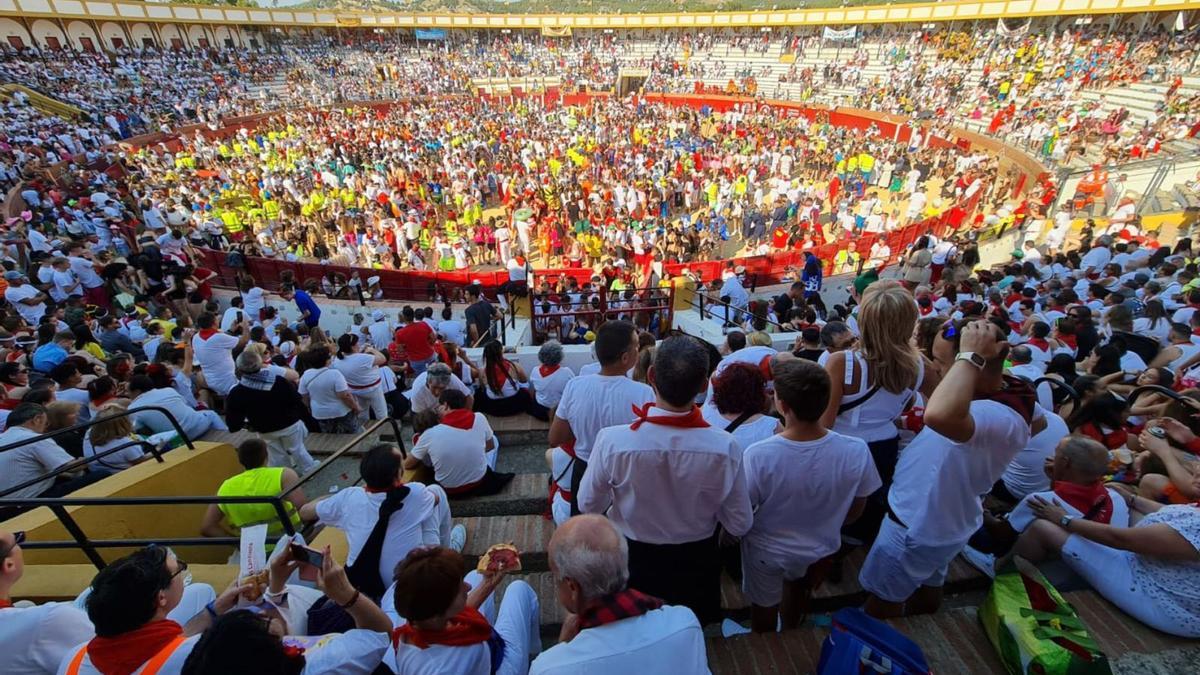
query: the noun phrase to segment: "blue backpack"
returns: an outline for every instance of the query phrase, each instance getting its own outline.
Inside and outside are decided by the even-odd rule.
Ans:
[[[817,671],[817,675],[845,675],[868,674],[893,675],[928,675],[932,673],[920,648],[910,639],[887,624],[871,617],[858,608],[844,608],[833,614],[832,632],[823,641]]]

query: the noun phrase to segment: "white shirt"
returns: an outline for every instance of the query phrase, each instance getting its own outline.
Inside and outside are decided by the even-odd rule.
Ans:
[[[423,432],[412,449],[412,456],[432,464],[437,482],[445,487],[454,488],[479,481],[485,475],[488,464],[485,455],[488,441],[494,438],[494,433],[483,413],[474,413],[474,421],[471,429],[462,429],[444,424],[439,424]]]
[[[200,365],[208,386],[223,396],[227,395],[236,384],[235,365],[232,350],[239,344],[239,338],[225,333],[217,332],[204,339],[198,334],[192,337],[193,357]]]
[[[569,642],[557,644],[536,657],[530,666],[529,675],[608,675],[616,673],[648,673],[665,671],[701,675],[710,673],[702,630],[697,619],[690,609],[680,606],[665,605],[642,615],[583,630]]]
[[[43,675],[56,672],[60,664],[68,654],[73,654],[73,648],[95,636],[93,626],[85,613],[70,603],[56,603],[52,602],[37,606],[0,609],[0,653],[4,654],[4,672],[8,675]]]
[[[381,662],[390,646],[390,635],[363,629],[353,629],[342,634],[331,634],[317,638],[305,637],[283,639],[313,642],[305,651],[305,665],[301,675],[370,675]],[[158,671],[158,675],[180,675],[187,658],[202,635],[194,635],[178,646]],[[78,675],[101,675],[99,670],[92,666],[90,657],[84,656]],[[59,667],[57,675],[64,675],[77,649],[72,649]],[[86,646],[82,643],[78,648]]]
[[[1082,257],[1079,269],[1086,272],[1090,269],[1094,272],[1100,272],[1105,265],[1111,260],[1111,252],[1108,248],[1101,246],[1094,246]]]
[[[451,342],[459,346],[465,346],[466,338],[466,333],[462,322],[454,320],[443,320],[438,323],[436,327],[436,332],[440,334],[446,341]]]
[[[113,454],[108,455],[91,465],[99,469],[114,471],[126,469],[139,461],[146,454],[141,445],[131,445]],[[128,436],[111,440],[99,447],[93,445],[90,433],[85,437],[83,444],[83,457],[91,457],[135,440],[134,438]]]
[[[439,401],[427,387],[427,372],[421,374],[415,378],[410,389],[403,394],[411,399],[412,407],[412,412],[416,413],[435,408],[439,405]],[[473,392],[457,376],[452,374],[448,387],[458,390],[466,396],[472,396]]]
[[[601,430],[596,436],[578,497],[580,511],[587,513],[606,513],[614,525],[631,540],[650,544],[677,544],[698,541],[711,536],[720,522],[732,536],[742,536],[750,529],[752,518],[740,448],[730,434],[715,428],[680,428],[646,422],[635,431],[628,425],[611,426]],[[684,415],[651,406],[649,417]]]
[[[252,325],[258,324],[260,320],[260,314],[265,305],[264,292],[262,288],[255,286],[248,290],[243,296],[243,301],[245,312],[245,316]]]
[[[434,494],[423,483],[405,483],[412,490],[405,498],[401,509],[393,514],[389,520],[379,563],[379,573],[386,586],[391,581],[395,567],[415,548],[425,545],[439,545],[439,523],[436,515]],[[316,504],[316,513],[323,524],[341,529],[345,534],[348,545],[347,566],[355,562],[378,519],[379,510],[387,493],[369,493],[361,487],[352,487],[341,490]]]
[[[343,357],[333,356],[331,363],[332,367],[343,375],[348,386],[352,393],[359,395],[369,394],[377,389],[381,383],[380,367],[375,364],[375,357],[371,354],[361,353],[347,354]]]
[[[394,334],[389,322],[385,320],[372,322],[366,326],[366,331],[371,345],[375,348],[381,351],[385,351],[390,344]]]
[[[232,329],[237,320],[238,313],[248,317],[243,308],[235,307],[230,307],[223,313],[220,325],[220,330],[223,332]],[[256,315],[253,319],[257,319]]]
[[[0,453],[0,493],[18,485],[37,478],[73,460],[72,456],[67,453],[51,439],[46,439]],[[0,446],[22,441],[40,435],[23,426],[14,426],[0,433]],[[14,499],[29,498],[35,497],[50,488],[54,482],[55,478],[48,478],[7,496]]]
[[[127,408],[132,411],[151,406],[166,408],[178,422],[189,439],[195,440],[204,435],[211,427],[210,419],[196,410],[172,387],[154,389],[141,394]],[[146,429],[151,433],[176,432],[175,428],[163,414],[157,411],[145,411],[132,416],[135,427]]]
[[[1083,513],[1051,491],[1042,491],[1025,496],[1008,516],[1008,523],[1018,533],[1023,532],[1036,518],[1029,504],[1032,498],[1036,496],[1052,503],[1056,502],[1065,510],[1067,515],[1078,518],[1084,517]],[[1130,522],[1130,514],[1125,499],[1120,493],[1108,488],[1107,490],[1112,500],[1113,506],[1112,513],[1109,524],[1115,527],[1128,527]]]
[[[67,258],[70,262],[70,268],[78,277],[83,286],[88,289],[97,287],[103,285],[103,281],[96,272],[93,261],[84,258],[71,256]]]
[[[855,499],[865,497],[883,486],[866,442],[860,439],[830,431],[820,440],[802,442],[789,440],[777,435],[748,447],[742,457],[751,505],[755,512],[753,526],[743,539],[757,551],[791,561],[813,562],[838,550],[841,542],[840,530]]]
[[[37,326],[46,311],[46,306],[44,302],[40,302],[34,305],[29,305],[21,302],[21,300],[34,298],[41,292],[31,284],[26,283],[19,287],[9,285],[3,294],[5,298],[17,311],[26,322],[32,326]]]
[[[753,444],[771,437],[776,434],[780,425],[778,419],[767,415],[762,415],[756,420],[744,422],[731,432],[734,438],[742,448],[748,448]],[[724,431],[734,420],[728,419],[721,414],[718,408],[712,405],[705,405],[701,407],[703,418],[713,427]]]
[[[309,396],[310,406],[315,419],[333,419],[345,416],[352,410],[336,394],[349,391],[349,387],[342,373],[331,367],[306,370],[300,378],[298,390],[302,396]]]
[[[569,367],[561,366],[548,375],[542,376],[540,367],[533,369],[529,376],[530,383],[534,390],[536,403],[548,408],[553,408],[558,405],[561,400],[564,391],[569,381],[575,377],[573,372]]]
[[[988,400],[970,402],[970,413],[976,426],[972,438],[962,443],[952,441],[926,426],[901,453],[889,497],[892,510],[908,528],[908,537],[923,545],[936,546],[964,543],[983,523],[980,496],[989,491],[1014,456],[1028,444],[1030,429],[1022,417],[1005,405]]]
[[[654,391],[647,385],[622,376],[608,376],[597,374],[574,377],[566,384],[555,415],[568,423],[576,440],[574,446],[577,458],[585,462],[589,461],[592,444],[600,430],[608,426],[632,423],[636,417],[632,408],[655,400]]]
[[[1061,417],[1051,411],[1045,411],[1046,428],[1037,434],[1032,436],[1026,446],[1014,457],[1005,470],[1001,479],[1011,494],[1017,497],[1050,488],[1050,479],[1045,473],[1045,460],[1053,457],[1058,443],[1070,433],[1067,425]]]

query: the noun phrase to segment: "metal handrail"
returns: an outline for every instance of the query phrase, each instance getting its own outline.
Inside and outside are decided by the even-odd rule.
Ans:
[[[281,500],[286,499],[288,495],[308,482],[318,473],[341,457],[372,434],[385,423],[390,423],[396,438],[395,444],[400,450],[403,457],[407,457],[407,451],[404,445],[400,427],[394,417],[389,417],[382,419],[376,420],[342,447],[324,459],[315,467],[300,477],[296,484],[282,491],[275,497]]]
[[[272,505],[287,536],[295,535],[297,531],[285,504],[288,496],[385,424],[390,424],[396,436],[395,444],[400,448],[402,455],[407,456],[399,424],[391,416],[374,422],[307,473],[294,485],[276,495],[262,496],[199,496],[135,497],[73,497],[12,499],[0,498],[0,507],[33,507],[46,506],[54,512],[74,541],[27,542],[21,546],[27,549],[80,549],[98,569],[103,569],[107,564],[96,549],[146,546],[154,543],[173,546],[198,546],[237,545],[241,539],[234,537],[206,537],[159,539],[118,539],[90,540],[66,508],[74,506],[152,506],[177,505],[266,504]]]
[[[12,487],[0,493],[0,506],[6,496],[42,482],[49,478],[54,478],[62,474],[71,472],[82,466],[98,461],[117,452],[136,445],[141,445],[160,463],[164,463],[161,453],[155,445],[144,440],[133,440],[89,457],[80,458],[62,465],[48,473]]]
[[[705,311],[704,306],[705,302],[722,306],[726,308],[725,317],[725,323],[732,323],[729,317],[729,312],[732,311],[740,314],[744,314],[753,318],[753,315],[749,309],[739,309],[731,304],[718,299],[707,298],[705,294],[696,291],[693,298],[689,299],[689,303],[699,311],[703,319],[705,315]],[[793,328],[782,324],[765,317],[761,319],[768,324],[776,327],[780,333],[791,332],[798,332]],[[713,316],[718,316],[714,312]],[[695,298],[699,299],[698,303]]]
[[[189,449],[194,451],[195,447],[191,439],[187,436],[182,427],[171,412],[162,406],[145,406],[134,409],[130,409],[105,414],[96,418],[67,427],[28,438],[9,444],[0,447],[0,453],[37,442],[43,440],[52,439],[56,436],[70,432],[89,428],[99,422],[132,415],[145,411],[153,411],[162,413],[168,420],[185,443]]]

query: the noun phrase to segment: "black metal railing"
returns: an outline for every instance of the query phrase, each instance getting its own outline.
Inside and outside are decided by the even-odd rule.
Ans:
[[[29,509],[44,506],[52,511],[72,539],[55,541],[26,541],[21,548],[28,550],[78,549],[100,570],[108,564],[97,549],[142,547],[154,544],[173,546],[237,546],[240,542],[239,537],[200,537],[93,539],[88,536],[67,509],[76,506],[107,507],[131,506],[138,507],[227,504],[268,504],[272,506],[285,533],[290,536],[298,533],[285,503],[293,492],[308,483],[356,446],[371,436],[383,425],[390,424],[395,435],[395,443],[407,457],[399,425],[394,418],[388,417],[374,422],[300,478],[296,484],[275,495],[261,496],[208,496],[116,497],[0,498],[0,511],[9,508]]]
[[[0,493],[1,498],[38,484],[50,478],[56,478],[63,474],[72,472],[93,462],[98,463],[108,470],[116,469],[100,460],[104,458],[133,446],[140,446],[159,463],[163,463],[162,451],[152,443],[144,440],[130,440],[130,441],[91,456],[78,459],[67,463],[47,473],[9,488]]]
[[[777,332],[797,332],[794,327],[782,324],[765,317],[756,317],[748,308],[738,308],[725,301],[710,298],[698,290],[688,302],[699,311],[702,319],[706,319],[710,316],[724,319],[723,330],[740,326],[747,316],[755,321],[761,320],[770,326],[774,326]],[[758,302],[765,303],[769,301],[759,298]]]

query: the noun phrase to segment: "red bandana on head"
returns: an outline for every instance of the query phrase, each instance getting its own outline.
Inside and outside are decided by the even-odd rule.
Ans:
[[[650,409],[654,407],[654,402],[649,402],[640,407],[632,406],[632,410],[637,418],[629,427],[633,430],[637,430],[644,422],[664,426],[683,428],[705,428],[710,426],[703,418],[700,408],[694,405],[688,413],[681,415],[665,415],[649,416]]]

